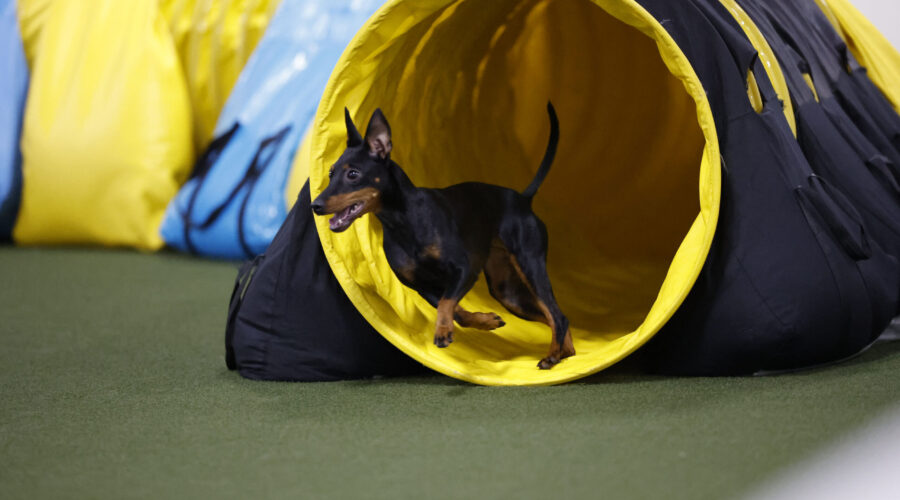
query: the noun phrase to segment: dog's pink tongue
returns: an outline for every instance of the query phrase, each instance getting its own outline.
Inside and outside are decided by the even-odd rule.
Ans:
[[[344,230],[349,227],[348,223],[352,206],[351,206],[334,215],[329,221],[329,226],[331,230],[335,232],[339,232]]]

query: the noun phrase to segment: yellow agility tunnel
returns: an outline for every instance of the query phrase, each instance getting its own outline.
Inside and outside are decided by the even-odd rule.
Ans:
[[[463,1],[391,2],[380,10],[358,34],[336,67],[317,114],[310,153],[312,197],[327,186],[327,170],[345,145],[343,109],[347,105],[360,127],[377,106],[384,111],[393,128],[393,158],[419,187],[440,187],[463,181],[481,181],[521,190],[530,182],[543,153],[549,128],[544,108],[548,99],[554,103],[560,119],[560,142],[554,165],[534,201],[535,210],[549,228],[548,271],[562,310],[570,318],[577,355],[544,372],[535,368],[550,344],[548,327],[516,318],[490,297],[482,278],[461,303],[468,310],[498,312],[508,324],[491,333],[456,327],[456,342],[442,350],[431,343],[436,313],[433,307],[397,280],[384,258],[378,220],[367,215],[343,234],[330,233],[326,217],[316,221],[330,266],[358,310],[383,336],[418,361],[447,375],[486,385],[552,384],[575,379],[606,368],[640,347],[672,316],[696,279],[714,235],[720,198],[719,151],[713,118],[702,87],[685,56],[658,21],[633,1],[542,0],[538,1]]]
[[[392,157],[419,187],[442,187],[465,181],[480,181],[522,190],[532,178],[543,153],[549,128],[543,106],[550,99],[559,113],[561,136],[556,160],[533,205],[549,230],[548,270],[560,307],[569,318],[577,354],[548,371],[535,368],[551,340],[547,326],[517,319],[489,296],[483,277],[460,303],[466,310],[498,312],[507,325],[490,333],[456,327],[455,343],[441,350],[431,343],[437,311],[395,277],[383,255],[380,222],[368,214],[344,233],[329,232],[327,218],[317,218],[317,227],[330,267],[355,307],[378,332],[412,358],[449,376],[484,385],[543,385],[571,381],[602,370],[639,349],[669,321],[690,292],[707,259],[717,229],[722,191],[720,142],[707,94],[691,63],[664,25],[638,2],[627,0],[435,1],[387,3],[359,32],[337,64],[318,111],[308,147],[296,161],[309,164],[312,199],[328,185],[327,172],[347,141],[342,113],[346,105],[358,126],[363,126],[375,108],[381,108],[391,123],[394,147]],[[772,91],[768,102],[780,101],[789,133],[796,133],[790,95],[776,57],[755,24],[734,0],[721,2],[755,47]],[[743,91],[757,113],[767,104],[749,67]]]

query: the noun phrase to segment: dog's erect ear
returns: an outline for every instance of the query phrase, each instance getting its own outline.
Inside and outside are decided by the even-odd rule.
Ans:
[[[370,155],[379,157],[383,159],[387,158],[390,153],[392,148],[391,133],[390,127],[380,108],[375,110],[371,118],[367,127],[365,138]]]
[[[348,109],[345,106],[345,121],[347,132],[347,147],[353,147],[361,145],[363,143],[363,139],[353,123]]]

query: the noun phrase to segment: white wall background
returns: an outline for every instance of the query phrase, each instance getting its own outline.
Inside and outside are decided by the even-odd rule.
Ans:
[[[900,0],[851,0],[851,3],[867,17],[892,44],[894,48],[900,50]]]

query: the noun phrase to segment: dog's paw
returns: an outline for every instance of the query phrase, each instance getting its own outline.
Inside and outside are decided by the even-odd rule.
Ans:
[[[453,341],[453,330],[442,331],[439,329],[436,333],[434,337],[434,344],[440,348],[444,348],[450,345]]]
[[[488,331],[503,327],[506,324],[499,315],[492,313],[469,313],[469,315],[460,322],[461,325],[478,329]]]
[[[552,368],[560,362],[560,358],[557,356],[548,356],[539,361],[537,366],[543,370],[547,370]]]
[[[494,313],[490,313],[491,318],[489,319],[488,324],[490,330],[500,328],[506,325],[501,316]]]
[[[437,347],[442,348],[448,347],[453,341],[452,334],[442,337],[435,336],[434,343]]]

